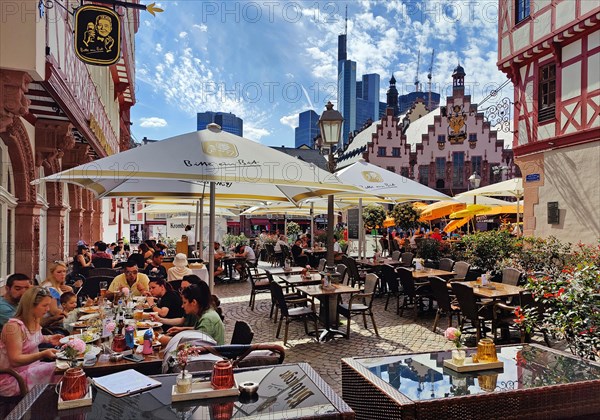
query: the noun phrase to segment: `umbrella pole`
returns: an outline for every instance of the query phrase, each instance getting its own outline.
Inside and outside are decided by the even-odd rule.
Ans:
[[[364,229],[362,226],[362,216],[363,211],[362,198],[360,198],[359,201],[359,213],[358,217],[359,221],[358,222],[358,237],[359,235],[358,242],[358,258],[360,259],[362,258],[363,248],[364,233]]]
[[[314,231],[314,204],[315,203],[311,202],[310,209],[310,214],[311,222],[310,226],[311,236],[311,240],[310,247],[313,248],[314,248],[314,242],[315,238]]]
[[[520,218],[520,208],[519,210],[520,204],[519,206],[520,199],[518,195],[517,198],[517,215],[516,219],[517,225],[517,233],[518,231],[517,237],[520,237],[521,231],[519,224]]]
[[[215,183],[210,181],[210,202],[209,225],[209,267],[209,287],[212,295],[214,288],[214,274],[215,266],[214,253],[215,229]]]
[[[204,246],[203,244],[204,240],[203,241],[204,222],[203,217],[204,217],[203,213],[204,207],[204,199],[203,197],[199,199],[198,204],[197,218],[196,227],[197,231],[196,232],[196,242],[199,243],[199,250],[198,248],[200,258],[202,258]]]

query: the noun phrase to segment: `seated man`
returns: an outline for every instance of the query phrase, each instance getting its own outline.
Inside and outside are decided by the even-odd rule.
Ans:
[[[299,266],[304,267],[309,264],[308,256],[304,252],[302,248],[302,243],[301,239],[297,239],[291,249],[291,251],[295,264],[295,265]]]
[[[96,245],[97,251],[92,256],[92,263],[95,268],[112,268],[114,267],[113,263],[113,259],[112,255],[107,252],[108,245],[103,242],[97,242]]]
[[[215,263],[214,270],[214,276],[217,277],[223,273],[224,269],[221,265],[221,261],[226,255],[222,248],[220,243],[214,242],[213,246],[214,252],[214,259]],[[209,250],[210,249],[206,248],[204,256],[204,260],[207,261],[209,260]]]
[[[246,262],[252,265],[256,262],[256,257],[254,251],[250,246],[246,245],[240,245],[236,250],[235,256],[241,258],[245,258]],[[243,270],[243,264],[236,263],[235,269],[239,272],[241,277],[245,276],[244,275]]]
[[[5,293],[3,297],[0,297],[0,333],[3,327],[9,319],[14,317],[17,307],[22,296],[33,285],[28,275],[18,273],[14,273],[7,277],[5,288]]]
[[[149,295],[149,279],[147,275],[138,272],[138,267],[135,261],[129,259],[124,266],[124,273],[119,275],[114,278],[110,285],[106,295],[106,299],[113,299],[115,295],[121,292],[123,288],[129,288],[130,292],[133,296],[138,296]]]
[[[157,277],[161,277],[167,279],[168,276],[166,268],[162,265],[165,253],[162,251],[155,251],[152,258],[150,262],[143,271],[143,273],[149,276]]]

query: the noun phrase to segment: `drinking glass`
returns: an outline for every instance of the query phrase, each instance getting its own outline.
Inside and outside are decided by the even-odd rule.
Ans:
[[[101,281],[100,283],[99,281],[100,293],[101,298],[104,298],[106,294],[107,290],[108,283],[105,281]]]

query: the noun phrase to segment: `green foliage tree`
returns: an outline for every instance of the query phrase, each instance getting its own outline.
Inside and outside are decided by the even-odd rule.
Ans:
[[[405,231],[416,228],[420,226],[419,220],[421,213],[421,211],[413,207],[412,203],[402,203],[396,205],[393,209],[390,214],[395,220],[396,225],[400,228]]]
[[[468,262],[482,270],[494,273],[500,271],[501,268],[499,262],[512,256],[517,250],[517,240],[508,231],[485,231],[462,237],[465,248],[465,257]]]

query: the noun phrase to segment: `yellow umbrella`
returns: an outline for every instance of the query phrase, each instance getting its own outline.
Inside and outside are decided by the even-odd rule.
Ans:
[[[412,204],[415,209],[423,210],[424,208],[428,206],[428,204],[421,202],[413,202]]]
[[[490,210],[490,207],[488,206],[476,204],[469,204],[466,209],[454,212],[448,216],[452,219],[457,219],[464,218],[470,216],[471,217],[484,211]]]
[[[444,227],[444,232],[449,233],[461,227],[466,224],[471,220],[473,216],[469,216],[461,219],[453,220]]]
[[[516,203],[514,204],[494,207],[486,211],[480,212],[482,213],[477,213],[478,216],[487,216],[505,214],[516,214],[517,212],[517,207]],[[523,213],[523,209],[521,206],[518,212]]]
[[[391,217],[387,217],[384,221],[383,223],[383,227],[386,228],[395,226],[395,219]]]
[[[452,200],[448,200],[444,201],[441,201],[427,206],[422,209],[422,213],[419,221],[429,221],[441,218],[446,216],[449,214],[466,208],[466,204]]]

